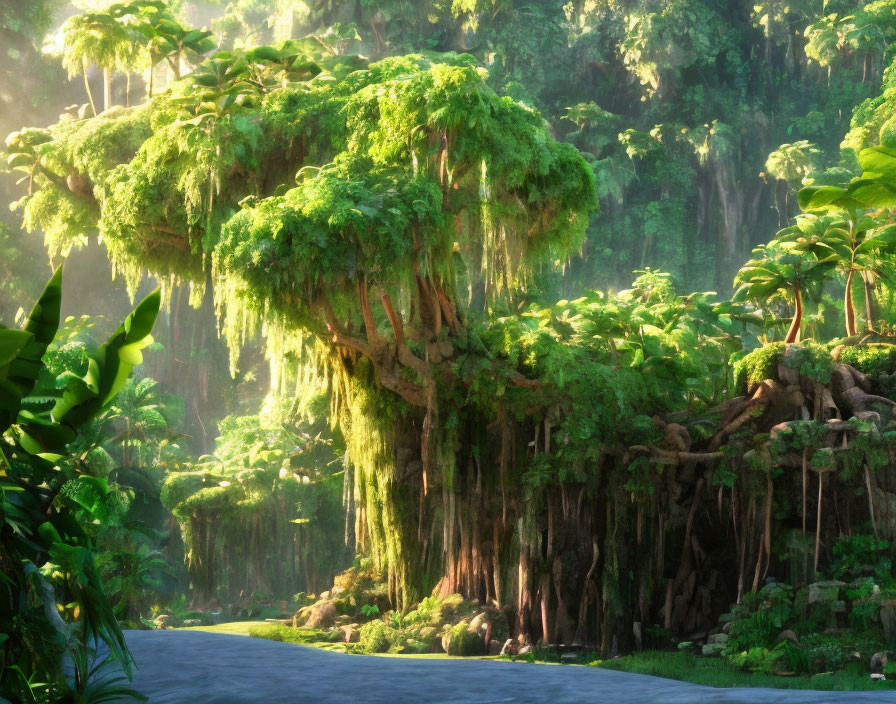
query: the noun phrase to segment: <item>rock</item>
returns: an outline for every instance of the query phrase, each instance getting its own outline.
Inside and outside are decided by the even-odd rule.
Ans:
[[[838,599],[841,588],[846,584],[837,580],[817,582],[809,585],[808,604],[819,602],[832,602]]]
[[[888,663],[888,658],[886,652],[878,652],[873,655],[870,662],[870,669],[871,673],[882,674],[884,667]]]
[[[886,676],[882,673],[872,673],[869,677],[873,680],[886,681]]]
[[[723,643],[708,643],[702,647],[702,655],[708,657],[716,657],[720,656],[725,647]]]
[[[481,612],[472,618],[469,626],[471,631],[479,632],[483,632],[487,626],[487,615],[485,612]]]
[[[182,624],[182,626],[187,627],[197,626],[202,625],[202,619],[185,619]]]
[[[517,646],[515,642],[512,638],[508,638],[503,645],[501,649],[499,654],[503,656],[506,655],[513,655],[517,653]]]
[[[691,634],[688,638],[688,640],[693,641],[703,641],[707,635],[705,631],[696,632]]]
[[[319,601],[312,605],[301,609],[297,615],[296,622],[308,628],[326,628],[332,626],[335,621],[336,613],[335,604],[330,601]]]
[[[799,640],[795,632],[789,629],[787,629],[780,632],[777,637],[775,643],[776,645],[786,640],[798,646],[800,645]]]
[[[691,649],[694,645],[694,643],[690,641],[683,641],[678,644],[677,648],[681,651]]]
[[[733,627],[734,623],[732,620],[731,622],[727,622],[723,624],[722,628],[722,632],[729,635]]]
[[[528,654],[532,652],[532,646],[530,645],[525,645],[520,648],[518,652],[518,655],[522,656]]]
[[[343,639],[345,643],[354,643],[359,642],[360,636],[360,625],[356,623],[343,625],[338,628],[343,634]]]
[[[736,616],[731,613],[724,613],[719,618],[719,623],[727,623],[732,622],[736,620]]]
[[[728,641],[729,637],[726,633],[717,633],[711,634],[708,638],[708,644],[719,644],[724,645]]]
[[[451,655],[462,656],[480,655],[486,653],[486,645],[480,635],[471,629],[468,621],[462,620],[458,623],[449,627],[442,633],[441,644],[445,652]]]
[[[501,654],[503,650],[502,645],[499,641],[495,640],[491,640],[489,644],[488,651],[488,655],[495,656]]]

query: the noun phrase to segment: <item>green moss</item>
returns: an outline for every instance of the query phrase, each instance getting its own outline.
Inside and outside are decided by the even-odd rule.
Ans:
[[[734,362],[734,386],[740,394],[748,388],[760,383],[766,379],[778,379],[778,364],[798,371],[802,375],[823,384],[829,384],[833,368],[833,358],[825,347],[811,341],[787,346],[784,342],[771,343],[755,350]]]
[[[852,366],[871,377],[879,394],[889,397],[896,395],[896,345],[881,343],[843,347],[840,353],[841,362]]]
[[[840,361],[845,364],[849,364],[869,376],[876,377],[882,374],[892,374],[896,369],[896,345],[880,343],[866,345],[846,346],[841,349],[840,356]]]
[[[327,632],[321,629],[297,628],[280,624],[264,624],[248,628],[249,637],[261,638],[281,642],[304,644],[329,643]]]
[[[734,364],[734,384],[739,393],[744,393],[746,389],[767,379],[777,377],[777,366],[783,353],[785,346],[783,342],[777,342],[756,349],[738,360]]]
[[[381,653],[389,651],[391,647],[398,642],[398,634],[394,628],[382,621],[377,620],[366,623],[360,628],[359,640],[360,646],[369,652],[376,653]]]
[[[446,651],[449,655],[464,656],[480,655],[485,654],[485,648],[483,639],[476,633],[471,631],[467,621],[462,621],[447,629],[444,636],[443,641],[447,646]]]

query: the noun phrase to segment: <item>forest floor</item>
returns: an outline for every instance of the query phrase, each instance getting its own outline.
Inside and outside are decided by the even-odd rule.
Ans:
[[[133,685],[155,704],[221,704],[305,702],[315,704],[362,702],[369,704],[494,704],[506,702],[563,704],[624,701],[628,704],[828,704],[847,702],[896,704],[896,692],[861,692],[853,693],[741,688],[720,689],[601,668],[568,666],[540,667],[522,663],[466,658],[425,659],[401,657],[384,658],[346,655],[300,645],[183,629],[179,630],[126,632],[127,642],[138,666]]]

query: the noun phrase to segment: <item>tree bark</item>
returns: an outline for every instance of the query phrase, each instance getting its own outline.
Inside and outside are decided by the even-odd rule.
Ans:
[[[785,340],[785,344],[792,344],[797,342],[799,337],[803,313],[802,295],[798,286],[794,291],[795,305],[795,309],[793,319]]]
[[[855,309],[852,298],[852,286],[855,270],[851,265],[846,280],[846,287],[844,299],[844,304],[846,331],[847,338],[857,334],[856,329],[856,318]]]

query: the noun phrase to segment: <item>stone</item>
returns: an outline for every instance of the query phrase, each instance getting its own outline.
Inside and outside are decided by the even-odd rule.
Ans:
[[[777,637],[775,643],[777,644],[782,642],[786,640],[798,646],[800,645],[799,639],[793,630],[787,629],[780,632]]]
[[[360,636],[360,625],[356,623],[343,625],[338,628],[343,634],[343,639],[345,643],[355,643],[359,642]]]
[[[528,654],[532,652],[532,646],[530,645],[525,645],[520,648],[518,652],[518,655],[522,656]]]
[[[882,673],[872,673],[869,677],[873,680],[886,681],[886,675]]]
[[[298,616],[298,623],[308,628],[326,628],[332,626],[335,621],[336,613],[335,604],[330,601],[320,601],[300,610]]]
[[[488,656],[495,656],[501,654],[503,649],[502,645],[499,641],[495,640],[491,640],[489,644],[488,651]]]
[[[488,616],[485,612],[481,612],[474,617],[470,622],[470,630],[477,632],[483,632],[487,626],[487,620]]]
[[[718,657],[724,649],[725,645],[722,643],[708,643],[702,647],[702,655],[706,657]]]
[[[830,602],[838,600],[839,594],[841,589],[846,583],[836,580],[827,581],[817,582],[809,585],[808,603],[811,604],[818,602]]]
[[[182,624],[185,627],[189,627],[202,625],[202,619],[185,619]]]
[[[728,641],[729,637],[726,633],[717,633],[713,634],[708,637],[708,644],[720,644],[724,645]]]
[[[678,644],[677,648],[681,651],[691,649],[694,645],[694,643],[690,641],[683,641]]]
[[[516,654],[517,650],[517,646],[513,638],[508,638],[503,645],[501,649],[499,654],[503,656]]]
[[[887,666],[888,658],[886,652],[878,652],[871,657],[870,668],[871,673],[883,674],[884,666]]]
[[[688,638],[688,640],[693,641],[703,641],[707,635],[705,631],[696,632],[691,634]]]

